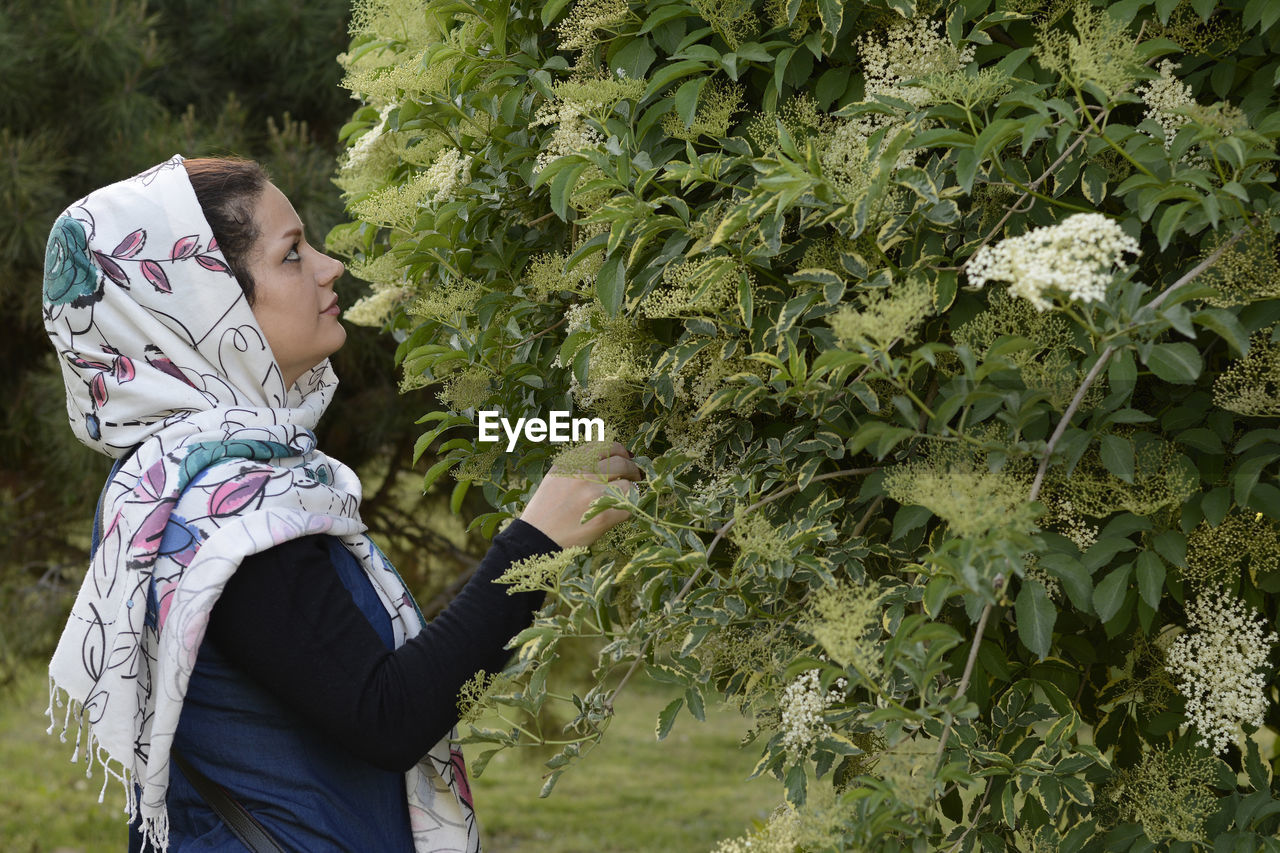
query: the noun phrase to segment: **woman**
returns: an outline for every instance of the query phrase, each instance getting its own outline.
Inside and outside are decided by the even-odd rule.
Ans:
[[[450,744],[457,690],[479,670],[498,670],[509,656],[504,647],[542,603],[540,594],[510,595],[494,580],[515,560],[590,542],[627,515],[614,509],[580,525],[584,510],[614,479],[624,491],[641,474],[620,444],[602,450],[596,480],[548,476],[518,519],[497,537],[471,581],[445,612],[427,626],[396,571],[363,532],[355,472],[316,449],[313,431],[337,384],[327,358],[346,340],[333,288],[343,265],[310,246],[290,202],[252,162],[173,158],[137,176],[97,191],[68,208],[49,237],[43,295],[46,327],[61,359],[73,429],[85,444],[119,460],[103,494],[99,515],[101,540],[50,666],[55,701],[69,696],[63,730],[81,707],[89,729],[84,751],[125,782],[133,824],[131,849],[241,850],[274,843],[287,850],[474,851],[481,849],[462,757]]]

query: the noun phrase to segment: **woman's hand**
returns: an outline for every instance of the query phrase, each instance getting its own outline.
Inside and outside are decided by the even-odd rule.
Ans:
[[[563,471],[554,466],[537,488],[520,518],[538,529],[563,548],[590,545],[611,527],[630,517],[630,512],[608,508],[585,523],[580,523],[580,519],[592,502],[611,487],[625,494],[631,489],[631,482],[641,480],[644,475],[631,459],[632,455],[622,444],[615,442],[611,445],[600,443],[598,460],[586,471]]]

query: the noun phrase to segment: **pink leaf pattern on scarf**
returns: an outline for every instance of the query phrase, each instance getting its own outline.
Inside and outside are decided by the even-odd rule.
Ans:
[[[132,360],[124,356],[119,356],[113,361],[112,368],[112,372],[117,382],[121,384],[131,381],[136,376],[136,371]]]
[[[177,240],[173,245],[170,256],[174,260],[180,260],[194,255],[199,249],[199,235],[188,235]]]
[[[261,495],[272,476],[270,472],[259,471],[225,482],[216,489],[210,499],[208,510],[210,515],[216,518],[234,515],[240,512]]]
[[[105,373],[97,373],[90,381],[90,391],[95,404],[99,408],[105,405],[108,400],[108,394],[105,379]]]
[[[156,503],[135,532],[128,548],[134,559],[131,563],[139,566],[151,564],[158,552],[163,534],[176,501],[174,498],[166,498]]]
[[[127,289],[129,286],[129,279],[122,268],[109,256],[105,253],[94,250],[90,250],[98,265],[111,280],[118,285]]]
[[[146,231],[140,228],[132,232],[128,235],[112,250],[111,255],[117,258],[131,258],[144,247],[146,236]]]
[[[168,277],[160,265],[155,260],[143,260],[141,263],[141,270],[144,276],[153,286],[158,292],[167,293],[171,293],[172,289]]]
[[[153,500],[160,500],[164,493],[166,482],[166,470],[163,460],[150,466],[139,482],[138,488]]]
[[[223,272],[229,275],[232,275],[230,268],[223,262],[209,255],[197,255],[196,260],[201,266],[211,271],[218,272]]]

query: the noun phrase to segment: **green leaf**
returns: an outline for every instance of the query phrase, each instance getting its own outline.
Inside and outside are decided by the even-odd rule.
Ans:
[[[1263,763],[1257,743],[1250,737],[1247,741],[1247,749],[1245,767],[1250,781],[1256,791],[1261,792],[1268,791],[1270,787],[1269,775]]]
[[[1235,503],[1239,506],[1245,506],[1264,468],[1280,457],[1278,453],[1267,453],[1257,456],[1251,457],[1241,462],[1232,473]]]
[[[454,465],[458,463],[458,459],[454,457],[446,457],[433,464],[428,470],[424,476],[422,488],[424,493],[428,491],[434,483],[441,476],[450,468]]]
[[[674,81],[709,69],[707,63],[695,60],[684,60],[664,66],[650,78],[642,99],[646,100]]]
[[[1098,205],[1105,199],[1107,192],[1106,181],[1108,173],[1104,167],[1097,163],[1091,163],[1085,167],[1081,182],[1081,189],[1086,199],[1093,205]]]
[[[1103,622],[1108,622],[1116,615],[1125,599],[1132,570],[1132,564],[1126,564],[1114,570],[1098,584],[1094,591],[1093,598],[1094,610]]]
[[[1158,555],[1150,551],[1144,551],[1138,555],[1136,563],[1136,570],[1140,594],[1143,600],[1152,608],[1158,608],[1162,595],[1166,572],[1165,564]]]
[[[626,270],[621,251],[606,259],[597,277],[596,286],[597,296],[611,318],[616,317],[622,307],[626,286]]]
[[[663,740],[669,733],[673,725],[679,711],[684,703],[684,698],[676,698],[665,707],[658,715],[655,732],[657,740]]]
[[[677,89],[674,99],[677,115],[686,128],[692,125],[697,109],[699,96],[709,77],[702,76],[685,82]]]
[[[803,763],[797,763],[790,767],[786,773],[784,781],[787,801],[795,806],[802,806],[806,799],[806,792],[807,778],[806,769]]]
[[[738,305],[741,318],[745,327],[750,329],[753,321],[753,294],[750,280],[744,272],[738,276]]]
[[[1182,0],[1156,0],[1155,6],[1157,14],[1162,25],[1168,25],[1169,17],[1172,12],[1179,4]]]
[[[568,221],[568,202],[580,176],[589,167],[590,163],[579,159],[578,162],[574,162],[558,171],[552,180],[550,194],[550,198],[552,209],[561,220]]]
[[[1109,434],[1105,434],[1100,437],[1100,457],[1107,470],[1118,478],[1127,483],[1134,483],[1134,450],[1132,442],[1128,439],[1120,436]]]
[[[1072,604],[1078,609],[1087,613],[1092,612],[1093,585],[1090,573],[1080,562],[1067,554],[1059,553],[1050,553],[1042,556],[1040,563],[1049,573],[1060,581]]]
[[[701,722],[705,722],[705,706],[703,697],[701,692],[696,686],[692,686],[686,689],[685,696],[687,701],[690,714],[696,719]]]
[[[645,75],[654,61],[657,55],[647,38],[636,38],[612,56],[610,61],[613,68],[622,70],[629,79],[642,79]]]
[[[1156,234],[1161,250],[1167,248],[1177,231],[1183,219],[1192,206],[1192,202],[1180,202],[1167,208],[1162,215],[1156,229]]]
[[[1249,340],[1248,335],[1234,314],[1224,309],[1218,308],[1208,308],[1197,312],[1193,317],[1193,322],[1204,327],[1217,334],[1227,343],[1237,356],[1242,357],[1246,355],[1249,348]]]
[[[1203,362],[1199,352],[1193,345],[1185,342],[1156,344],[1148,356],[1146,362],[1147,367],[1159,378],[1169,382],[1183,384],[1191,382],[1198,378],[1203,369]]]
[[[1044,587],[1038,580],[1024,580],[1015,605],[1015,612],[1019,637],[1026,647],[1043,660],[1051,650],[1052,633],[1057,614],[1056,608],[1050,600]]]
[[[843,22],[844,4],[843,0],[816,0],[823,31],[834,39],[840,31]]]
[[[560,12],[569,2],[569,0],[547,0],[541,10],[541,20],[544,27],[549,27],[552,22],[557,18]]]

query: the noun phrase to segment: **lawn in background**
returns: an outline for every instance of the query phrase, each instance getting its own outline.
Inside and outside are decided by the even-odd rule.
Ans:
[[[720,838],[742,834],[754,820],[764,820],[778,800],[778,783],[761,779],[743,783],[754,763],[754,747],[742,751],[737,744],[749,723],[732,712],[708,710],[708,723],[699,724],[683,714],[664,742],[654,740],[655,716],[671,697],[647,688],[631,688],[619,698],[618,713],[602,746],[562,776],[549,799],[537,798],[544,769],[538,761],[510,752],[499,755],[472,785],[488,853],[671,853],[710,850]],[[119,853],[126,849],[123,788],[115,780],[107,786],[103,804],[97,802],[104,774],[96,766],[93,779],[85,779],[84,764],[69,764],[72,745],[46,733],[47,680],[35,673],[0,691],[0,847],[7,853]]]

